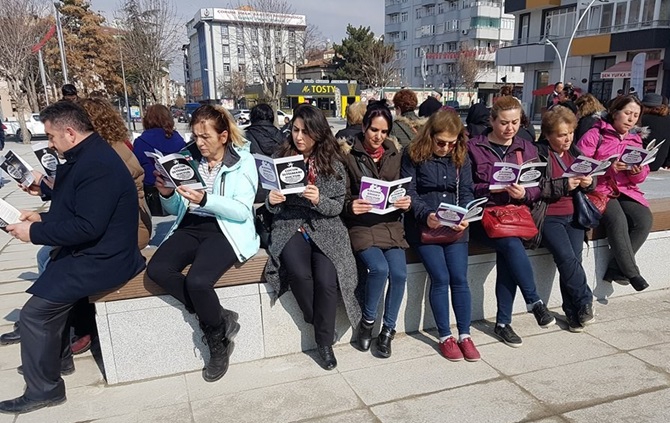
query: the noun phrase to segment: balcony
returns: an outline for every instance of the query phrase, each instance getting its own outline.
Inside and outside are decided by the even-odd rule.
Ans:
[[[561,0],[507,0],[505,3],[505,13],[509,13],[518,12],[527,9],[533,9],[550,7],[561,6]]]
[[[485,1],[478,1],[470,3],[470,7],[471,17],[482,17],[499,18],[501,14],[500,9],[501,5],[497,2]]]
[[[541,40],[539,38],[535,39],[516,40],[514,45],[501,48],[496,52],[496,66],[522,66],[533,63],[553,62],[556,55],[554,50],[550,45],[540,44]]]
[[[637,31],[651,29],[663,28],[665,29],[670,28],[670,20],[656,20],[654,21],[648,21],[625,24],[589,29],[578,30],[576,36],[578,37],[595,35],[606,34],[613,34],[623,32]]]

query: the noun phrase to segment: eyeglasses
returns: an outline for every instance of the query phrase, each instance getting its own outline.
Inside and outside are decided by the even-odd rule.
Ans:
[[[443,148],[447,146],[448,145],[454,145],[456,142],[457,144],[458,139],[449,141],[442,140],[438,139],[434,139],[435,142],[438,147]]]

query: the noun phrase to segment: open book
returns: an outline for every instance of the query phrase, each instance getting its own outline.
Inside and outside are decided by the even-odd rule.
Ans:
[[[185,150],[164,156],[160,151],[155,150],[152,152],[146,150],[145,155],[153,159],[156,167],[165,182],[166,188],[175,188],[179,186],[183,186],[197,190],[201,190],[206,188],[204,181],[198,171],[198,165],[191,155],[189,151]]]
[[[539,186],[540,179],[545,175],[547,163],[541,162],[530,162],[519,165],[514,163],[496,162],[493,165],[493,170],[491,176],[489,190],[501,190],[508,186],[516,183],[527,188]]]
[[[618,155],[614,155],[602,161],[591,158],[580,154],[565,172],[562,176],[563,177],[596,176],[603,175],[611,165],[618,157]]]
[[[361,179],[359,198],[367,201],[371,204],[373,208],[369,213],[380,214],[387,214],[396,210],[393,204],[402,197],[406,196],[407,190],[407,186],[411,181],[411,177],[401,179],[393,181],[385,181],[363,176]]]
[[[484,212],[484,206],[488,200],[487,198],[478,198],[468,203],[465,208],[456,205],[445,203],[440,204],[436,212],[436,216],[442,226],[454,227],[458,226],[464,221],[471,222],[481,220]]]
[[[260,178],[261,187],[265,189],[278,191],[284,194],[288,194],[303,193],[307,184],[307,173],[303,155],[297,155],[288,157],[274,158],[258,154],[253,154]]]
[[[6,226],[20,222],[19,218],[21,213],[14,207],[12,205],[1,199],[0,200],[0,229],[6,232]]]
[[[55,149],[48,147],[48,142],[40,142],[32,144],[32,148],[45,171],[46,174],[50,177],[54,177],[56,173],[56,169],[58,165],[62,163]]]
[[[643,166],[648,164],[654,161],[658,152],[659,147],[667,140],[663,139],[660,143],[656,144],[656,139],[653,139],[646,147],[646,148],[630,146],[626,146],[619,160],[626,163],[628,169],[631,169],[634,165]]]
[[[36,181],[32,173],[33,168],[24,160],[12,151],[10,149],[4,156],[0,158],[0,167],[14,180],[25,187],[32,185]]]

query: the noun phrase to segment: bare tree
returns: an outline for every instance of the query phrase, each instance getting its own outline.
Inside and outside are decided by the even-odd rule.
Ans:
[[[0,78],[4,78],[8,83],[10,96],[16,107],[19,125],[24,143],[30,143],[30,138],[25,119],[25,113],[30,111],[26,93],[30,88],[25,86],[25,77],[29,74],[33,61],[32,47],[46,31],[40,20],[35,18],[46,15],[45,3],[35,0],[2,0],[0,7],[0,58]]]
[[[218,87],[221,87],[222,96],[225,97],[234,99],[237,108],[239,99],[244,95],[247,84],[247,80],[245,72],[239,71],[232,71],[229,80],[221,76],[217,82]]]
[[[117,11],[117,21],[122,31],[122,44],[124,59],[128,63],[129,72],[137,78],[137,85],[143,98],[150,103],[158,102],[162,84],[162,80],[169,72],[169,67],[171,63],[177,56],[183,31],[177,17],[176,9],[171,0],[124,0],[121,10]]]
[[[478,49],[468,49],[466,44],[462,49],[457,59],[455,69],[456,75],[460,78],[456,81],[461,83],[461,85],[470,90],[474,90],[476,82],[487,72],[485,64],[478,56]]]
[[[393,45],[385,44],[382,36],[378,39],[374,40],[369,46],[365,54],[366,59],[362,66],[363,82],[367,85],[373,87],[382,87],[396,85],[399,83],[399,70],[398,61],[395,56],[395,50]]]
[[[304,31],[299,38],[300,43],[302,47],[301,51],[302,55],[298,61],[298,66],[310,61],[319,59],[323,57],[323,53],[327,50],[327,41],[317,26],[313,24],[309,23]]]

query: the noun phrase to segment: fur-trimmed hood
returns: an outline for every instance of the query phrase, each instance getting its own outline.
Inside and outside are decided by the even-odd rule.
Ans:
[[[428,118],[424,117],[418,117],[414,118],[404,115],[395,117],[394,124],[402,124],[406,125],[411,128],[413,128],[417,130],[426,124]]]

